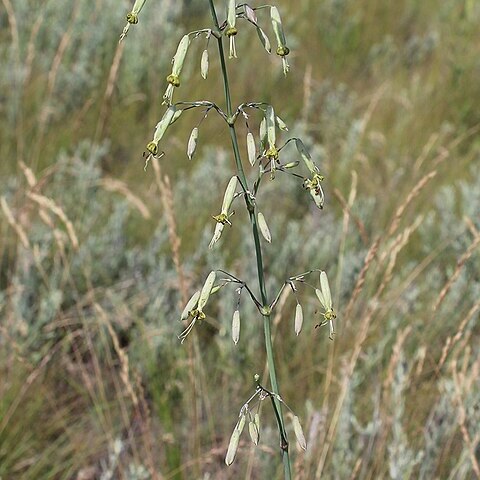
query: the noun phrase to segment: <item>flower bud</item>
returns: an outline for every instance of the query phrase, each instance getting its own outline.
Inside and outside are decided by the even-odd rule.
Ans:
[[[187,150],[187,155],[190,161],[193,157],[193,155],[196,149],[198,136],[198,127],[194,127],[191,133],[188,141]]]
[[[240,330],[240,314],[239,310],[235,310],[233,315],[232,322],[232,339],[235,345],[237,345],[239,340]]]
[[[208,51],[209,50],[205,49],[202,54],[201,61],[201,74],[202,78],[206,79],[208,74],[209,64],[209,60]]]
[[[233,463],[238,447],[240,436],[240,434],[236,427],[232,433],[229,443],[226,455],[225,460],[226,465],[229,466]]]
[[[296,335],[298,336],[302,329],[303,323],[303,311],[301,305],[298,303],[296,307],[295,318],[294,326]]]
[[[307,448],[306,440],[299,420],[298,416],[294,415],[293,418],[292,422],[295,435],[298,443],[303,450],[306,450]]]
[[[249,434],[252,441],[255,445],[258,445],[259,439],[259,432],[257,426],[254,421],[249,421]]]
[[[234,461],[239,442],[240,436],[244,428],[245,422],[246,421],[245,417],[245,413],[242,413],[232,433],[228,447],[225,462],[227,466],[231,465]]]
[[[258,222],[258,224],[260,231],[267,242],[271,243],[271,234],[268,226],[265,219],[264,215],[260,212],[259,211],[257,216]]]
[[[256,161],[256,149],[255,140],[253,135],[250,131],[247,134],[247,151],[249,162],[253,167]]]
[[[267,132],[266,121],[265,117],[263,117],[260,123],[259,132],[260,140],[263,150],[266,146],[267,136]]]

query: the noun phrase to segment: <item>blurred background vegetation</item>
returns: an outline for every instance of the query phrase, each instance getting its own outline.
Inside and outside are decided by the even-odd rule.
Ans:
[[[246,217],[240,211],[215,250],[208,251],[215,214],[234,164],[222,123],[211,115],[201,126],[197,157],[190,163],[185,154],[187,137],[200,115],[188,112],[170,129],[163,147],[167,155],[144,172],[142,151],[163,111],[161,100],[172,55],[183,33],[210,25],[206,0],[149,0],[125,42],[117,44],[131,2],[112,0],[2,0],[0,8],[0,263],[0,479],[250,479],[281,478],[277,431],[269,408],[262,410],[260,446],[255,448],[244,435],[234,464],[226,469],[222,459],[240,407],[253,391],[253,374],[265,372],[261,317],[244,301],[240,345],[233,347],[229,328],[235,303],[234,291],[220,291],[210,317],[182,346],[176,338],[183,326],[177,321],[183,303],[213,268],[224,268],[255,285],[255,265]],[[314,298],[300,291],[306,321],[300,337],[293,333],[294,297],[283,296],[274,323],[275,345],[282,396],[302,419],[309,447],[305,454],[291,444],[296,479],[442,478],[455,479],[480,478],[479,300],[480,296],[480,185],[477,176],[480,165],[480,4],[473,0],[403,0],[395,3],[382,0],[278,0],[291,48],[291,73],[284,79],[279,59],[264,52],[254,30],[240,24],[237,60],[228,61],[235,102],[264,101],[272,103],[293,134],[303,137],[326,175],[326,208],[319,212],[298,183],[283,175],[266,184],[259,199],[272,231],[273,243],[265,248],[269,293],[273,294],[286,277],[314,267],[327,270],[338,310],[337,337],[332,343],[326,330],[313,328],[319,319]],[[210,49],[211,68],[207,81],[199,76],[201,41],[190,51],[176,100],[211,100],[224,104],[213,43]],[[269,19],[258,15],[269,33]]]

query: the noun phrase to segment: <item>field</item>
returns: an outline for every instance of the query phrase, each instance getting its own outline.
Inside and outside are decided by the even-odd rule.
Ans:
[[[278,432],[272,410],[262,404],[259,446],[243,433],[235,462],[228,468],[223,459],[241,407],[255,390],[254,373],[269,388],[261,314],[243,297],[239,345],[232,343],[231,324],[237,294],[226,287],[209,299],[209,316],[181,343],[182,322],[177,321],[186,302],[212,269],[226,269],[258,290],[254,246],[246,213],[238,201],[233,228],[227,228],[215,249],[208,248],[226,183],[235,170],[226,124],[212,114],[201,124],[196,155],[190,161],[185,153],[190,132],[201,118],[201,112],[185,112],[168,130],[161,147],[166,155],[146,165],[142,153],[166,107],[161,104],[172,57],[183,33],[212,26],[207,0],[149,0],[123,42],[117,42],[132,2],[113,0],[0,0],[0,418],[0,480],[283,479]],[[298,447],[287,415],[294,479],[480,479],[480,180],[480,3],[473,0],[296,0],[278,0],[290,48],[290,73],[284,77],[280,58],[266,53],[254,29],[241,22],[236,38],[238,58],[227,60],[234,104],[268,101],[290,129],[281,138],[302,137],[324,175],[325,208],[319,211],[296,178],[280,174],[262,184],[261,207],[271,231],[272,243],[264,245],[267,290],[272,298],[287,277],[312,269],[327,270],[337,313],[336,336],[330,341],[327,327],[314,328],[321,320],[318,301],[308,289],[297,292],[306,318],[300,335],[294,335],[295,296],[286,288],[273,315],[274,352],[282,397],[301,419],[308,446],[306,453]],[[206,81],[199,74],[204,40],[196,39],[189,50],[175,100],[208,100],[224,105],[220,67],[213,43],[209,46],[210,68]],[[257,174],[246,159],[245,127],[238,128],[247,176]],[[257,13],[273,43],[268,15]],[[296,161],[296,151],[288,146],[282,154]],[[257,133],[260,119],[252,116],[252,127]],[[223,2],[216,2],[224,19]]]

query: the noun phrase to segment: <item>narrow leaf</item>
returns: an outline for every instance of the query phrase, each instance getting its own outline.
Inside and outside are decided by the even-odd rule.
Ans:
[[[267,242],[271,243],[271,234],[268,226],[264,216],[260,211],[257,216],[258,220],[258,225],[261,232],[263,236]]]
[[[303,450],[306,450],[307,448],[306,440],[299,420],[298,416],[295,415],[292,421],[295,435],[298,443]]]

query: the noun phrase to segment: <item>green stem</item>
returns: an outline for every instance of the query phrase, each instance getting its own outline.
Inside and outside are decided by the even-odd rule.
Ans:
[[[245,194],[245,200],[252,228],[252,232],[254,239],[257,267],[258,279],[262,302],[265,309],[269,306],[264,275],[264,271],[262,253],[259,232],[255,212],[255,204],[249,196]],[[231,98],[226,64],[221,32],[213,0],[209,0],[210,8],[213,21],[215,26],[223,80],[227,115],[230,121],[232,115]],[[276,374],[271,331],[271,318],[269,312],[265,310],[264,317],[264,331],[267,359],[267,363],[273,392],[279,396],[279,388]],[[281,440],[281,451],[284,468],[284,476],[285,480],[291,480],[291,472],[290,459],[285,431],[285,424],[280,402],[275,398],[276,414],[280,432]],[[248,183],[244,171],[234,124],[229,121],[229,129],[235,160],[238,176],[244,191],[249,192]]]

